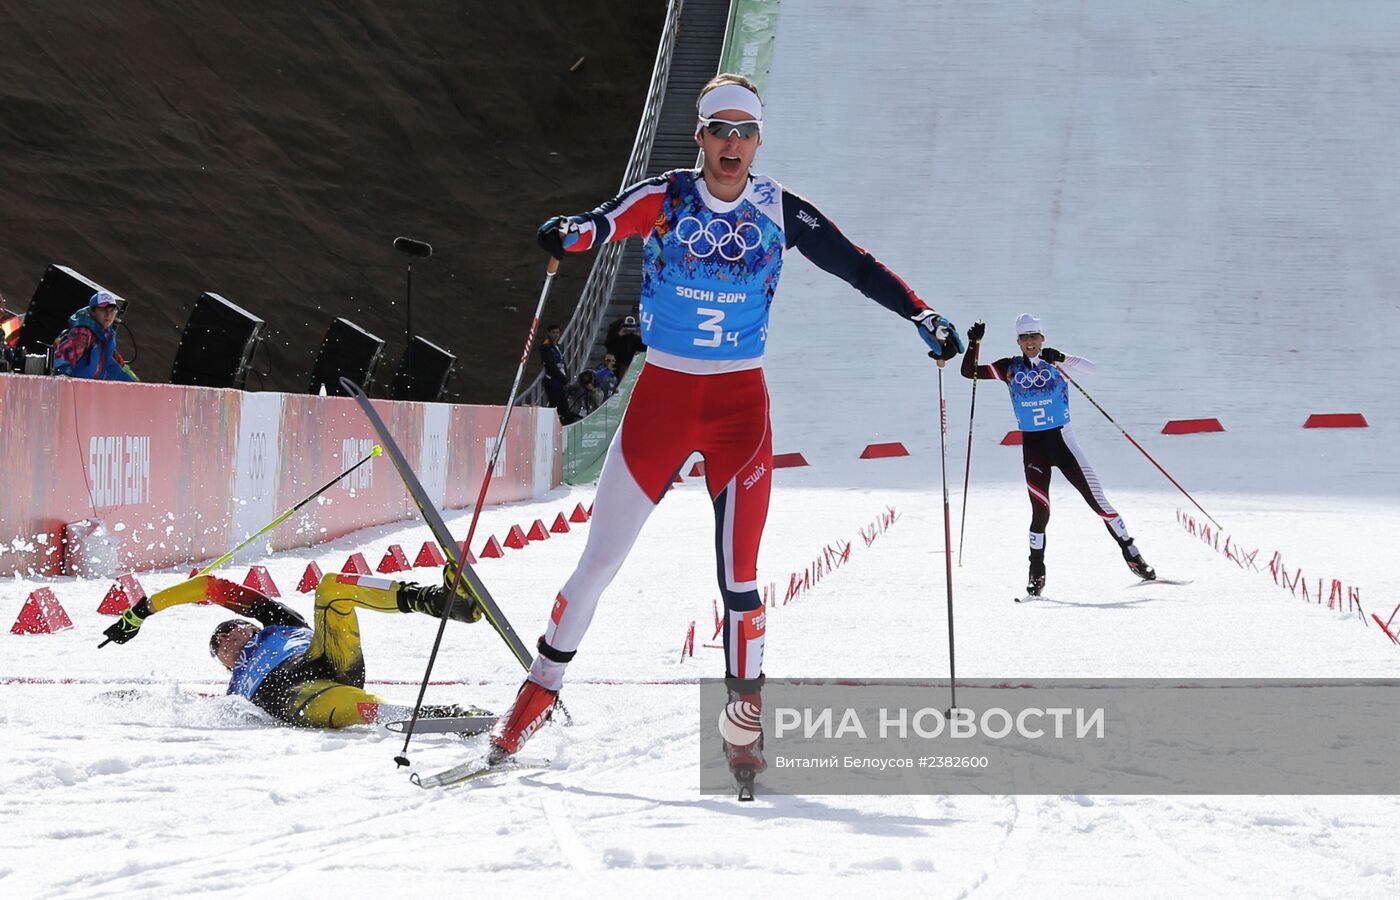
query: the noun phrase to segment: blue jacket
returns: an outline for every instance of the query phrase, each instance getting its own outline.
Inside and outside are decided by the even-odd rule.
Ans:
[[[603,393],[605,397],[609,396],[616,391],[618,384],[616,374],[604,364],[600,364],[595,371],[595,381],[598,387]]]
[[[92,316],[89,307],[83,307],[69,317],[69,328],[59,339],[55,353],[55,374],[79,378],[133,382],[138,380],[123,368],[116,351],[117,336],[115,328],[103,329]]]
[[[545,379],[560,388],[566,387],[570,381],[565,358],[562,352],[552,340],[547,338],[540,344],[540,353]]]

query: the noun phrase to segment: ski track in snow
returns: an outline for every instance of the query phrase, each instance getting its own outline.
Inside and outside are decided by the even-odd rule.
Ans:
[[[1381,363],[1399,329],[1400,143],[1395,18],[1379,0],[1331,6],[1322,21],[1308,4],[1121,4],[1100,0],[964,5],[811,0],[783,6],[758,167],[811,199],[965,330],[975,317],[989,321],[984,360],[1012,352],[1011,318],[1029,308],[1046,318],[1049,344],[1100,364],[1081,384],[1219,520],[1236,542],[1319,577],[1361,587],[1364,608],[1386,619],[1400,595],[1390,544],[1400,507],[1400,428]],[[272,727],[252,706],[224,695],[206,640],[221,610],[183,607],[150,620],[137,640],[97,652],[107,581],[4,579],[0,613],[12,619],[29,590],[50,583],[77,626],[56,636],[0,638],[0,893],[8,897],[457,894],[463,885],[542,890],[807,892],[820,885],[887,897],[1400,896],[1393,849],[1400,799],[1338,796],[764,796],[750,804],[698,793],[698,678],[724,672],[712,638],[712,505],[692,478],[664,499],[599,608],[564,692],[576,724],[547,728],[530,743],[552,766],[454,789],[420,791],[392,764],[402,737],[363,729],[327,735]],[[1400,651],[1364,618],[1305,602],[1184,533],[1175,516],[1196,511],[1080,394],[1072,392],[1075,434],[1157,572],[1192,584],[1135,586],[1102,526],[1058,475],[1053,482],[1046,600],[1010,603],[1025,584],[1027,505],[1018,449],[998,445],[1013,423],[1001,384],[980,384],[962,563],[954,568],[959,677],[1400,677]],[[796,600],[768,610],[769,676],[945,677],[948,668],[936,377],[911,329],[792,253],[775,306],[767,367],[777,452],[802,451],[812,466],[777,471],[759,581],[785,587],[831,541],[854,540],[853,557]],[[478,567],[522,636],[535,635],[596,522]],[[452,623],[426,700],[506,708],[523,675],[494,632]],[[411,702],[436,625],[424,616],[359,615],[372,689]],[[373,560],[391,542],[413,552],[430,533],[407,523],[366,530],[302,553],[243,554],[222,573],[240,580],[251,563],[266,565],[290,604],[309,613],[310,598],[291,592],[310,560],[330,572],[355,550]],[[588,502],[590,489],[562,489],[539,501],[485,510],[478,540]],[[958,528],[970,384],[946,369],[952,520]],[[427,735],[412,742],[413,771],[435,773],[482,751],[481,741]],[[1302,431],[1307,413],[1363,411],[1368,430]],[[1179,437],[1159,434],[1167,418],[1220,416],[1227,432]],[[866,442],[902,440],[909,458],[856,461]],[[867,548],[856,534],[890,506],[901,516]],[[149,592],[185,577],[175,569],[140,576]],[[689,622],[697,626],[695,658],[678,658]]]

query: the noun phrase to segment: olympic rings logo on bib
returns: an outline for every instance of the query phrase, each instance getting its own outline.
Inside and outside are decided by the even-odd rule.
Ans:
[[[1051,382],[1052,378],[1048,371],[1038,371],[1033,372],[1029,371],[1023,371],[1016,374],[1015,379],[1016,385],[1022,388],[1047,387]]]
[[[676,239],[696,258],[707,258],[717,253],[727,261],[736,261],[744,257],[744,253],[760,248],[763,238],[762,231],[757,225],[750,221],[741,222],[737,228],[724,219],[714,218],[707,224],[703,224],[697,217],[688,215],[678,221],[674,232]]]

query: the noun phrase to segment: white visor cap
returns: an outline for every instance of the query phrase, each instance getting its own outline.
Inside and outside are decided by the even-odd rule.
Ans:
[[[1043,334],[1042,323],[1040,318],[1030,313],[1023,313],[1017,317],[1015,325],[1017,338],[1024,335],[1038,333]]]
[[[763,114],[761,101],[755,93],[739,84],[733,83],[725,83],[707,92],[699,100],[699,118],[711,118],[718,112],[731,109],[743,111],[756,121],[762,122]]]

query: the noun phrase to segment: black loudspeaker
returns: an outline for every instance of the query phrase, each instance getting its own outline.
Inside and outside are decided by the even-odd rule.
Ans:
[[[200,295],[183,331],[172,369],[171,382],[177,384],[243,389],[252,356],[265,325],[264,321],[216,294],[206,292]]]
[[[365,331],[346,319],[338,318],[331,323],[313,366],[308,392],[317,395],[323,386],[329,395],[346,395],[339,383],[341,376],[346,377],[357,384],[368,393],[376,369],[381,360],[385,344],[383,340]]]
[[[87,305],[93,294],[106,289],[66,266],[51,264],[47,268],[32,298],[18,337],[20,347],[28,352],[41,353],[52,348],[54,340],[68,327],[68,319],[78,309]],[[124,317],[128,301],[119,297],[118,322]]]
[[[393,399],[435,402],[440,400],[446,388],[446,384],[456,358],[453,354],[420,337],[414,337],[403,355],[392,382],[391,395]]]

